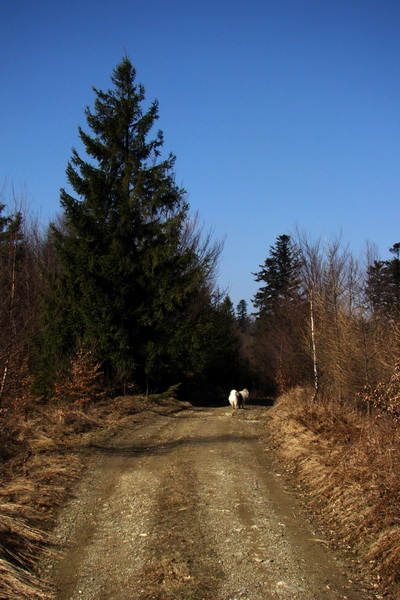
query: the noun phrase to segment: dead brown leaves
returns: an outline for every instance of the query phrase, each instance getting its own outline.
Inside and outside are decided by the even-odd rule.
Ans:
[[[374,388],[365,388],[364,393],[359,396],[361,400],[370,404],[381,413],[386,414],[393,418],[397,423],[400,422],[400,361],[397,361],[394,367],[393,372],[388,382],[381,382]]]
[[[66,401],[75,406],[84,406],[94,401],[99,401],[105,397],[104,388],[102,384],[101,368],[101,364],[95,361],[94,356],[92,351],[85,351],[81,348],[73,358],[68,371],[60,377],[55,387],[55,398],[59,400]]]

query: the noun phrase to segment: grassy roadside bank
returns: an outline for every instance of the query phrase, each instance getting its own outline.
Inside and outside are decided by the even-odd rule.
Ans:
[[[376,418],[361,414],[354,409],[336,407],[332,404],[312,403],[312,393],[297,388],[281,396],[269,413],[267,426],[280,457],[291,477],[303,489],[312,510],[323,524],[329,535],[339,546],[352,554],[354,562],[373,583],[381,597],[388,597],[399,593],[400,585],[400,430],[392,419],[385,417]]]
[[[57,552],[51,532],[57,510],[67,499],[75,482],[84,470],[95,444],[118,433],[122,429],[143,421],[153,412],[168,414],[185,408],[189,405],[179,401],[166,394],[152,397],[137,396],[123,397],[89,406],[84,410],[64,405],[36,407],[27,418],[21,415],[2,421],[2,459],[0,469],[0,600],[51,600],[52,594],[36,573],[36,566],[44,554]]]

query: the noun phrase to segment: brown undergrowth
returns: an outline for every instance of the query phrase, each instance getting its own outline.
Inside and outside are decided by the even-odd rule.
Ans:
[[[311,402],[312,393],[302,389],[295,389],[279,398],[269,414],[270,419],[268,427],[287,468],[304,488],[311,500],[313,508],[341,546],[353,552],[355,557],[362,565],[364,573],[372,575],[376,585],[398,585],[400,581],[400,433],[397,423],[387,416],[372,417],[349,408],[342,408],[329,403]]]
[[[74,483],[84,468],[86,458],[102,437],[117,433],[123,427],[146,418],[149,411],[167,414],[184,408],[185,404],[173,399],[173,393],[156,396],[128,396],[81,407],[64,404],[31,407],[29,415],[3,410],[0,417],[0,600],[48,600],[52,598],[51,590],[46,588],[35,573],[36,566],[43,554],[56,552],[51,533],[58,507],[65,502]]]

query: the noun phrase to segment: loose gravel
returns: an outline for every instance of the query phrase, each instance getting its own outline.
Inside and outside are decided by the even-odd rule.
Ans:
[[[353,583],[344,558],[333,554],[320,534],[305,516],[293,492],[285,486],[265,438],[265,420],[267,407],[251,406],[234,411],[227,408],[192,408],[168,416],[156,414],[97,447],[85,475],[68,505],[61,511],[55,533],[61,557],[42,566],[42,574],[54,587],[56,600],[266,600],[298,598],[306,600],[371,600],[374,595],[360,583]]]

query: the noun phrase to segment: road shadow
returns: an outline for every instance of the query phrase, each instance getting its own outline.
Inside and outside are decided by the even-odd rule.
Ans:
[[[245,444],[258,439],[258,435],[216,435],[214,436],[190,436],[176,440],[156,443],[151,443],[145,442],[126,445],[121,444],[119,445],[109,446],[102,444],[90,444],[90,448],[102,454],[112,456],[123,456],[147,454],[151,456],[156,455],[165,455],[179,448],[187,446],[206,446],[218,444]]]

